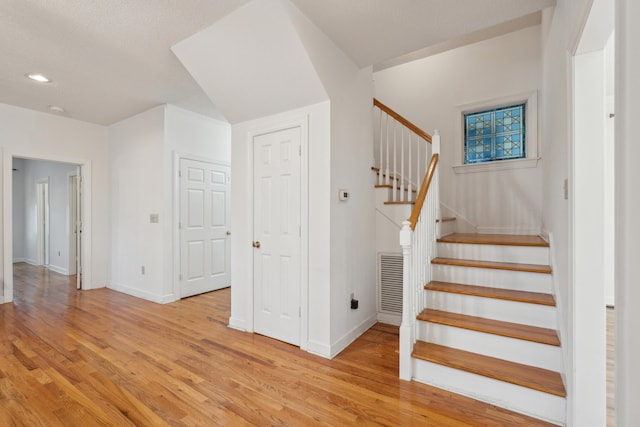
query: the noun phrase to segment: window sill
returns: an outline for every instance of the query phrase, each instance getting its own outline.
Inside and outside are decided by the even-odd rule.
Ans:
[[[530,168],[535,168],[540,158],[530,158],[528,159],[506,160],[473,164],[454,165],[453,168],[456,174],[461,174],[481,172],[486,172],[517,169]]]

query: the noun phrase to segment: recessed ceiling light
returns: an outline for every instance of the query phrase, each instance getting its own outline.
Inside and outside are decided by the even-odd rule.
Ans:
[[[49,105],[48,109],[49,108],[52,112],[53,111],[57,113],[64,113],[65,111],[66,110],[62,107],[55,105]]]
[[[44,83],[50,83],[51,81],[50,79],[45,76],[41,74],[26,74],[26,77],[37,82]]]

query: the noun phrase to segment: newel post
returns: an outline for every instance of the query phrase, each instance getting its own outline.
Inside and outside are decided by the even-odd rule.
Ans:
[[[402,321],[399,332],[400,337],[399,354],[400,365],[399,370],[400,379],[407,380],[411,380],[412,376],[412,367],[411,358],[412,348],[414,341],[414,319],[412,319],[413,307],[411,284],[411,248],[412,232],[409,221],[403,221],[400,233],[400,244],[402,249],[403,261],[403,290]]]

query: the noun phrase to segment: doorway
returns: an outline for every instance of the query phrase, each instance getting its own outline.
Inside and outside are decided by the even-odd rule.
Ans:
[[[572,191],[571,226],[573,261],[573,279],[570,291],[573,303],[571,320],[573,379],[569,389],[573,390],[570,402],[575,425],[606,425],[607,421],[607,305],[614,305],[615,255],[614,226],[615,222],[614,147],[613,121],[616,113],[612,110],[615,80],[614,76],[613,3],[605,0],[594,0],[585,18],[583,30],[572,51],[572,92],[573,139],[571,143]]]
[[[79,278],[78,271],[82,271],[81,264],[82,259],[79,255],[87,252],[80,245],[83,239],[80,227],[82,216],[81,177],[84,171],[83,163],[73,163],[62,160],[39,159],[7,153],[5,159],[5,168],[4,177],[11,190],[3,192],[3,200],[7,208],[5,211],[4,238],[4,302],[13,302],[13,264],[20,262],[43,267],[54,273]]]
[[[301,271],[301,127],[293,127],[253,136],[253,143],[253,182],[254,252],[253,260],[254,332],[295,345],[301,345],[301,290],[302,286]]]

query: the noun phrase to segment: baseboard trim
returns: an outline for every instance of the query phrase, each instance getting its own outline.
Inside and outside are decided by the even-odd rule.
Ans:
[[[348,332],[341,338],[333,344],[331,346],[331,354],[330,358],[334,358],[336,356],[377,322],[377,314],[373,314],[358,325]]]
[[[147,300],[153,302],[160,304],[163,304],[164,296],[151,293],[138,289],[133,288],[113,282],[109,284],[108,283],[107,288],[129,295]]]
[[[378,322],[392,325],[396,326],[400,326],[402,321],[402,317],[401,315],[397,315],[385,313],[378,313],[377,316],[377,320]]]
[[[331,352],[331,346],[312,340],[308,340],[307,350],[309,353],[323,357],[327,359],[332,359]]]
[[[243,320],[236,318],[232,316],[229,319],[228,327],[234,329],[244,332],[248,332],[248,328],[246,326],[246,322]]]
[[[48,269],[57,273],[68,276],[68,269],[66,268],[60,267],[55,265],[49,264],[48,267]]]

